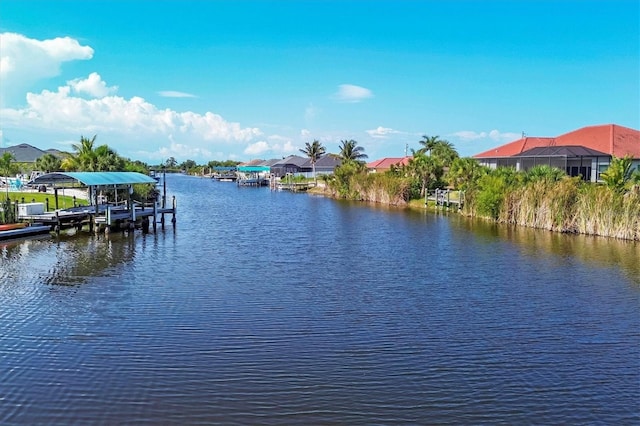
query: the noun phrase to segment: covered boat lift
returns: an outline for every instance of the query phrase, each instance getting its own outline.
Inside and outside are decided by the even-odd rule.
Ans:
[[[142,173],[132,172],[55,172],[39,175],[28,183],[34,186],[44,185],[53,187],[54,191],[56,210],[54,214],[48,213],[26,217],[30,220],[52,223],[58,231],[62,226],[76,226],[88,218],[90,229],[95,225],[105,224],[107,233],[114,223],[128,222],[132,227],[138,219],[145,221],[148,229],[148,217],[153,216],[153,228],[156,228],[156,214],[161,214],[161,223],[164,228],[164,215],[170,212],[173,216],[172,221],[175,225],[175,217],[176,205],[174,197],[171,209],[166,207],[166,184],[163,190],[162,203],[159,207],[157,201],[146,210],[144,203],[138,208],[131,199],[134,184],[150,184],[155,186],[158,182],[153,178]],[[87,186],[89,197],[90,207],[75,207],[70,209],[58,210],[58,190],[66,188],[78,188]],[[105,190],[114,190],[116,197],[116,204],[101,202],[99,194]],[[118,190],[126,190],[126,204],[125,208],[117,203]]]

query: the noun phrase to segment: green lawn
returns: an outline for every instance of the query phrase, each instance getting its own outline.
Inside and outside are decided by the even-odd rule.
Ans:
[[[12,191],[8,193],[10,201],[22,203],[24,199],[24,203],[45,203],[45,207],[47,198],[49,201],[49,210],[55,210],[55,198],[53,194],[36,192],[18,192]],[[69,208],[74,206],[73,201],[73,197],[58,195],[58,208]],[[0,202],[6,201],[7,196],[7,192],[0,192]],[[86,205],[89,203],[85,200],[77,200],[77,205]]]

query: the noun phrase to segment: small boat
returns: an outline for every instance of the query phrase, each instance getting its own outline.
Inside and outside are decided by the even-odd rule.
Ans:
[[[27,237],[40,234],[45,234],[50,232],[50,226],[42,225],[37,225],[25,226],[28,224],[11,224],[14,225],[23,225],[23,226],[6,229],[6,224],[1,226],[5,227],[5,228],[0,228],[0,241]]]
[[[27,226],[27,223],[14,223],[10,224],[0,224],[0,231],[5,231],[19,229],[23,228]]]

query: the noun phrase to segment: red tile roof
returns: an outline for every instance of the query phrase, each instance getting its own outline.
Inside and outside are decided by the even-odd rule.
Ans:
[[[411,157],[407,156],[407,157],[392,158],[390,157],[384,158],[370,162],[366,165],[368,169],[385,170],[390,169],[392,165],[407,165],[409,160]]]
[[[474,158],[510,157],[533,148],[557,146],[581,146],[606,153],[620,158],[628,155],[636,159],[640,158],[640,131],[633,129],[613,124],[601,125],[584,127],[556,137],[525,137],[509,143],[475,155]]]

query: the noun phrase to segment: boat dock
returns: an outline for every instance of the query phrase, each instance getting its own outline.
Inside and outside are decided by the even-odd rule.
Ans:
[[[295,192],[302,191],[306,191],[311,188],[316,187],[317,184],[314,182],[293,182],[289,183],[285,182],[277,182],[274,180],[271,185],[271,189],[283,190],[287,190]]]
[[[176,198],[172,197],[171,204],[167,207],[166,192],[166,181],[162,182],[162,197],[156,196],[147,202],[136,202],[132,198],[134,184],[149,184],[154,186],[154,192],[158,183],[156,179],[140,173],[130,172],[58,172],[41,175],[34,179],[30,184],[53,186],[56,198],[55,205],[58,206],[57,194],[59,189],[67,189],[71,185],[82,184],[88,189],[90,205],[59,209],[48,211],[48,202],[45,210],[44,203],[18,204],[17,219],[23,222],[28,222],[30,226],[23,228],[46,227],[52,232],[59,232],[64,229],[76,228],[78,230],[88,227],[89,231],[109,233],[113,230],[140,229],[147,233],[151,225],[156,230],[159,223],[164,230],[167,219],[175,226],[177,209]],[[115,198],[115,202],[106,202],[103,192],[109,193]]]
[[[434,191],[428,192],[425,198],[425,205],[427,205],[430,201],[435,203],[436,207],[448,208],[451,207],[456,207],[460,210],[463,206],[465,201],[465,195],[464,191],[454,191],[447,189],[437,189]]]
[[[106,204],[95,206],[85,206],[62,209],[44,213],[20,215],[19,220],[48,227],[53,232],[59,232],[64,229],[75,228],[79,230],[88,225],[89,231],[110,233],[113,229],[127,229],[140,228],[147,232],[152,225],[154,232],[159,223],[163,230],[166,222],[165,216],[170,215],[172,225],[176,224],[176,202],[174,196],[171,207],[160,207],[155,203],[148,205],[140,205],[133,202],[130,208],[127,204],[118,205],[114,204]]]

